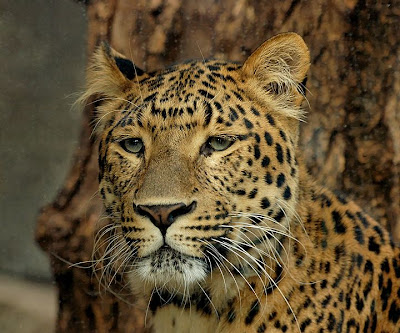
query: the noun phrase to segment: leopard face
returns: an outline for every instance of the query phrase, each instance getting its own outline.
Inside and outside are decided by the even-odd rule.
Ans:
[[[232,270],[245,277],[256,275],[260,265],[258,259],[264,254],[274,255],[277,245],[288,232],[289,222],[294,216],[298,190],[298,170],[295,156],[302,97],[300,87],[308,68],[309,56],[303,41],[296,34],[286,34],[267,41],[242,65],[220,61],[193,61],[150,74],[135,68],[129,60],[105,46],[99,49],[89,73],[87,96],[103,96],[101,105],[97,109],[98,114],[100,190],[114,232],[113,251],[118,253],[118,259],[122,266],[128,266],[130,279],[152,288],[174,290],[183,292],[196,288],[215,270]]]

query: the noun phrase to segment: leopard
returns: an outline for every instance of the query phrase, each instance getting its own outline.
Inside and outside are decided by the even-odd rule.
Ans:
[[[98,141],[99,189],[108,222],[100,235],[107,235],[102,257],[105,275],[121,274],[129,287],[129,292],[146,303],[146,322],[154,332],[270,332],[400,332],[400,250],[391,239],[389,232],[355,203],[339,192],[329,190],[318,184],[308,172],[299,146],[300,124],[305,118],[306,91],[305,84],[310,65],[310,51],[300,35],[289,32],[270,38],[260,46],[242,63],[213,59],[191,60],[152,72],[143,71],[130,59],[104,43],[99,46],[87,70],[87,85],[81,101],[94,105],[94,130]]]

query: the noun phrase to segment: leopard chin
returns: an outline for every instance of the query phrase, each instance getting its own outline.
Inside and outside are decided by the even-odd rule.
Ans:
[[[164,245],[151,254],[141,258],[135,263],[135,267],[130,274],[131,284],[143,284],[151,289],[163,290],[185,294],[198,287],[205,279],[209,273],[209,269],[204,260],[183,254],[167,245]],[[137,282],[139,278],[140,283]]]

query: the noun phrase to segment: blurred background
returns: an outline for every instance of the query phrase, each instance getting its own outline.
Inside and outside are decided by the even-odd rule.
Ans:
[[[0,88],[0,226],[0,332],[52,332],[56,313],[56,292],[52,286],[49,260],[34,242],[34,230],[39,208],[53,200],[69,169],[73,152],[78,143],[80,115],[78,110],[72,108],[72,104],[84,84],[84,75],[86,59],[86,20],[84,8],[71,0],[0,0],[0,65],[1,69]]]

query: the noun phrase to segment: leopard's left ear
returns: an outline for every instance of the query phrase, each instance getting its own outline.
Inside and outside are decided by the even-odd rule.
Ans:
[[[103,42],[94,53],[93,57],[87,71],[87,80],[86,91],[80,100],[85,100],[92,96],[107,98],[121,97],[121,95],[128,90],[135,90],[135,86],[137,86],[137,78],[146,74],[145,72],[139,68],[130,60],[110,47],[107,42]]]
[[[304,84],[310,64],[310,58],[309,51],[303,39],[297,33],[283,33],[272,38],[263,43],[245,62],[242,68],[243,77],[247,82],[250,89],[258,97],[267,95],[276,102],[295,106],[292,111],[290,107],[285,110],[288,116],[296,118],[301,118],[296,112],[296,108],[300,105],[304,98]]]
[[[87,70],[86,89],[76,102],[77,105],[85,106],[89,101],[95,105],[94,114],[97,121],[95,127],[95,132],[100,133],[104,125],[110,119],[114,117],[107,104],[123,100],[127,93],[140,96],[140,90],[139,81],[147,75],[144,71],[139,68],[130,60],[110,47],[107,42],[103,42],[95,51],[89,65]]]

